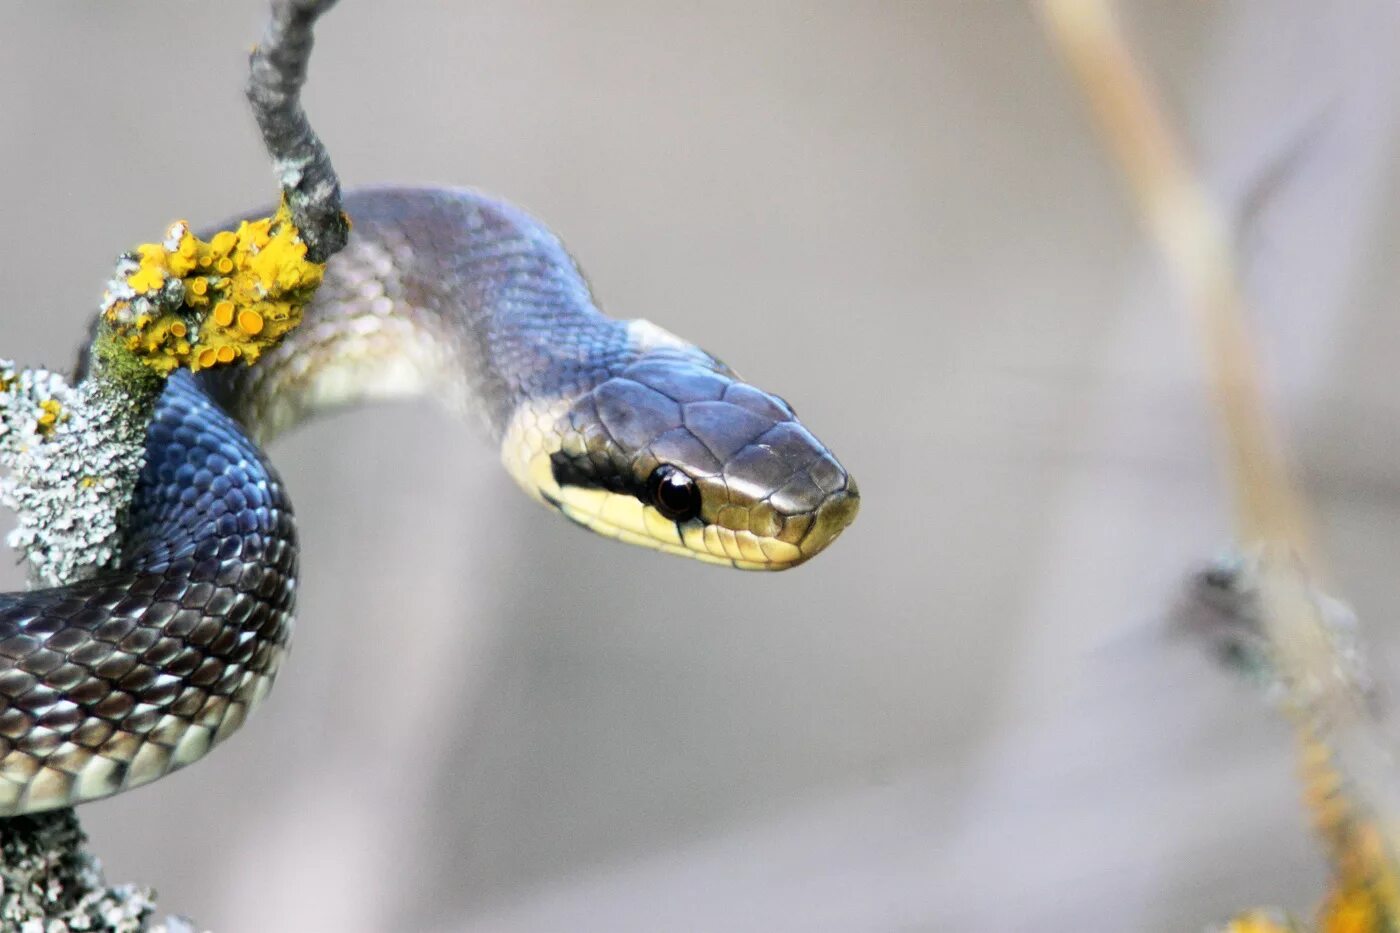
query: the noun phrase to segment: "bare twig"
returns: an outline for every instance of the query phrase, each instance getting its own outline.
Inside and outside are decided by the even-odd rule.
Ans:
[[[342,209],[340,185],[326,148],[312,128],[300,103],[300,91],[306,80],[307,66],[313,44],[313,27],[317,19],[334,5],[335,0],[273,0],[271,15],[262,40],[251,55],[247,96],[292,212],[293,218],[308,246],[308,259],[321,263],[344,247],[349,227]]]

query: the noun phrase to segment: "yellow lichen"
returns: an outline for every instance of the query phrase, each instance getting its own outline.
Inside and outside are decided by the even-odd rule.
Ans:
[[[165,262],[166,254],[160,244],[144,244],[137,249],[140,264],[138,270],[126,280],[133,290],[138,293],[159,290],[164,284],[169,271]]]
[[[1295,925],[1283,919],[1278,918],[1268,911],[1258,910],[1252,910],[1233,919],[1223,928],[1222,933],[1293,933],[1298,929]]]
[[[52,435],[54,429],[64,415],[61,403],[54,399],[47,399],[38,404],[41,411],[36,420],[36,432],[45,437]]]
[[[256,336],[264,329],[264,322],[260,314],[252,309],[243,309],[238,316],[238,325],[240,330],[251,336]]]
[[[240,359],[250,364],[300,321],[302,309],[320,283],[325,265],[307,261],[305,247],[285,202],[272,217],[243,222],[236,231],[221,231],[206,242],[193,235],[183,221],[171,226],[165,242],[140,245],[104,308],[104,316],[124,346],[147,366],[163,375],[182,365],[194,371]]]
[[[1317,910],[1314,923],[1305,928],[1313,933],[1397,933],[1400,929],[1400,865],[1377,813],[1363,800],[1340,766],[1325,725],[1305,715],[1294,714],[1304,791],[1303,797],[1315,828],[1325,845],[1332,873],[1331,889]],[[1223,933],[1281,933],[1305,929],[1292,920],[1281,920],[1265,911],[1252,911],[1236,918],[1223,928]]]
[[[1317,928],[1320,933],[1388,933],[1396,928],[1392,924],[1393,917],[1377,899],[1374,892],[1366,888],[1339,889],[1330,895],[1320,911]]]
[[[1297,723],[1305,800],[1316,829],[1326,845],[1333,873],[1332,890],[1318,911],[1316,929],[1322,933],[1392,933],[1400,927],[1400,869],[1374,814],[1357,796],[1336,763],[1334,751],[1315,725],[1303,719]]]

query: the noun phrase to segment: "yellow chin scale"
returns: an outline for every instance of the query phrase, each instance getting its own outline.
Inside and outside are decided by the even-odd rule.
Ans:
[[[797,546],[774,538],[759,537],[751,532],[692,521],[679,526],[630,494],[577,486],[561,486],[555,481],[551,457],[563,447],[556,426],[571,404],[565,399],[520,408],[510,423],[501,443],[502,461],[509,473],[532,498],[558,509],[571,520],[599,534],[627,543],[743,570],[783,570],[806,559]]]
[[[803,557],[795,546],[774,539],[763,539],[751,533],[693,521],[678,525],[662,516],[658,510],[630,495],[580,487],[563,487],[557,495],[560,510],[572,520],[600,534],[627,543],[653,548],[668,553],[744,570],[781,570],[791,566]]]

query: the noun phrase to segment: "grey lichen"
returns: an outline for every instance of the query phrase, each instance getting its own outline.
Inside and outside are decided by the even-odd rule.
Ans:
[[[0,822],[0,929],[22,933],[65,933],[83,931],[119,933],[194,933],[196,928],[186,918],[172,917],[152,924],[156,904],[153,890],[135,885],[106,886],[99,861],[85,850],[86,838],[72,809],[13,818]]]
[[[111,318],[115,324],[130,325],[139,317],[157,318],[169,313],[181,311],[186,297],[185,282],[178,275],[167,278],[159,289],[149,292],[138,292],[131,284],[131,279],[141,268],[139,255],[133,251],[119,257],[113,274],[104,292],[100,309],[104,319]],[[178,221],[169,227],[160,246],[172,253],[178,250],[182,239],[189,231],[188,223]]]
[[[152,890],[131,885],[105,886],[99,861],[84,850],[86,839],[72,810],[62,810],[55,813],[12,818],[0,826],[0,927],[22,933],[60,933],[103,930],[115,933],[141,933],[152,929],[148,923],[156,907]],[[189,927],[185,926],[165,927],[168,933]]]
[[[122,366],[118,355],[97,353],[88,377],[75,386],[61,375],[42,369],[18,370],[12,362],[0,361],[0,469],[0,501],[17,513],[18,523],[7,539],[29,561],[31,586],[56,586],[83,580],[119,561],[122,529],[144,457],[145,431],[162,382],[145,374],[139,364]],[[0,929],[22,933],[66,933],[70,931],[111,931],[115,933],[186,933],[193,929],[185,920],[173,919],[151,926],[156,896],[151,889],[133,885],[107,886],[97,859],[85,850],[86,838],[72,809],[0,820]]]
[[[19,371],[9,361],[0,361],[0,466],[7,472],[0,484],[0,502],[17,512],[19,522],[6,541],[28,560],[32,585],[55,586],[84,579],[114,565],[118,558],[121,530],[144,456],[144,435],[157,392],[143,389],[132,395],[106,367],[74,387],[60,374],[40,369]]]

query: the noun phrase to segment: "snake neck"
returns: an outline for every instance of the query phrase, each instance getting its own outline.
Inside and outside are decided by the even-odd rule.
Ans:
[[[354,225],[347,247],[328,262],[324,280],[301,325],[254,366],[206,374],[206,388],[261,444],[317,414],[366,401],[429,396],[456,412],[476,411],[497,443],[512,429],[524,402],[537,409],[576,398],[637,355],[637,324],[613,320],[598,312],[583,277],[559,240],[539,223],[515,207],[469,190],[382,188],[353,192],[344,203]]]

